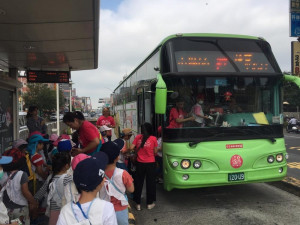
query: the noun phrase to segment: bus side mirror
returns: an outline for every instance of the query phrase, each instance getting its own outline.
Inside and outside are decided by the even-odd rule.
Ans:
[[[155,95],[155,113],[158,114],[164,114],[166,113],[167,95],[167,88],[165,83],[160,73],[157,76],[158,82],[157,80]]]
[[[300,87],[300,78],[294,75],[292,75],[284,74],[284,78],[286,82],[287,81],[295,83],[298,87],[299,89]]]

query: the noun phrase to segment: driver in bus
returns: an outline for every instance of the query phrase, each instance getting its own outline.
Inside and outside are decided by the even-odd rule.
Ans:
[[[200,95],[199,93],[196,99],[197,100],[196,104],[192,107],[191,112],[191,114],[194,118],[195,116],[195,123],[194,121],[193,125],[203,127],[205,126],[205,119],[211,119],[211,117],[204,115],[203,110],[203,105],[205,97],[204,94],[201,93]]]
[[[176,106],[171,109],[169,117],[169,126],[166,128],[182,128],[184,122],[193,121],[195,120],[195,117],[191,116],[192,117],[187,117],[187,113],[184,110],[184,99],[180,97],[179,96],[176,100]]]

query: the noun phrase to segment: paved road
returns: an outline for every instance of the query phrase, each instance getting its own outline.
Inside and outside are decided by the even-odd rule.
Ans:
[[[299,209],[300,207],[300,198],[294,195],[267,184],[263,183],[249,184],[231,186],[215,187],[198,189],[182,190],[174,190],[170,192],[164,191],[161,185],[157,184],[157,204],[155,208],[151,210],[145,209],[145,199],[142,199],[142,211],[138,211],[134,210],[134,214],[136,219],[136,224],[141,225],[148,225],[157,224],[162,225],[166,224],[195,225],[201,224],[210,225],[220,224],[225,225],[272,225],[279,225],[283,224],[294,225],[299,225],[300,217]]]
[[[174,190],[170,192],[164,191],[161,185],[157,184],[157,204],[155,208],[151,210],[146,210],[145,200],[143,197],[142,211],[133,210],[136,220],[136,224],[147,225],[157,224],[161,225],[168,224],[203,224],[216,225],[220,224],[225,225],[249,225],[267,224],[278,225],[284,224],[293,225],[300,225],[300,219],[299,209],[300,205],[300,198],[287,192],[265,183],[250,184],[196,189],[182,190]],[[285,134],[286,146],[289,154],[288,165],[288,176],[287,181],[300,187],[300,134]],[[134,202],[130,204],[134,207]]]
[[[300,134],[288,133],[285,134],[285,139],[287,151],[289,155],[288,162],[288,170],[287,174],[288,178],[286,180],[300,187]]]

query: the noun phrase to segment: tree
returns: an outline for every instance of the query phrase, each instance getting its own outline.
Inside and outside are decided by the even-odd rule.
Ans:
[[[38,84],[28,84],[28,89],[29,89],[27,93],[25,93],[23,97],[25,102],[25,107],[27,108],[32,105],[36,106],[38,107],[40,111],[46,112],[50,112],[51,111],[56,110],[56,90],[53,90],[48,87],[47,84],[40,84],[36,83]],[[59,105],[61,108],[64,104],[64,99],[63,95],[61,91],[59,91]]]
[[[291,112],[294,111],[294,112],[297,111],[297,106],[300,106],[300,97],[299,99],[300,94],[300,90],[297,85],[291,82],[285,81],[284,80],[283,87],[283,101],[287,101],[289,104],[285,106],[286,110]]]

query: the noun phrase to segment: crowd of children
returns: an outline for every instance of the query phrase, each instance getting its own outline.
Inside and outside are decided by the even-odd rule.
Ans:
[[[134,179],[135,171],[135,163],[130,158],[130,153],[138,143],[130,146],[129,141],[132,135],[132,130],[128,128],[122,130],[118,139],[111,141],[106,138],[106,131],[112,129],[103,125],[100,129],[102,136],[102,149],[91,156],[83,153],[72,155],[72,148],[78,148],[78,138],[75,133],[71,140],[70,135],[63,135],[59,136],[55,134],[50,135],[49,139],[44,138],[42,134],[35,132],[29,136],[26,141],[21,139],[14,142],[12,148],[4,152],[0,158],[0,224],[39,224],[38,217],[42,212],[49,216],[49,225],[86,224],[109,224],[128,225],[128,201],[127,194],[132,194],[135,189]],[[148,209],[154,208],[155,196],[148,204]],[[160,138],[154,146],[161,152]],[[161,167],[157,172],[157,178],[162,179]],[[161,165],[161,154],[157,154],[157,162]]]

